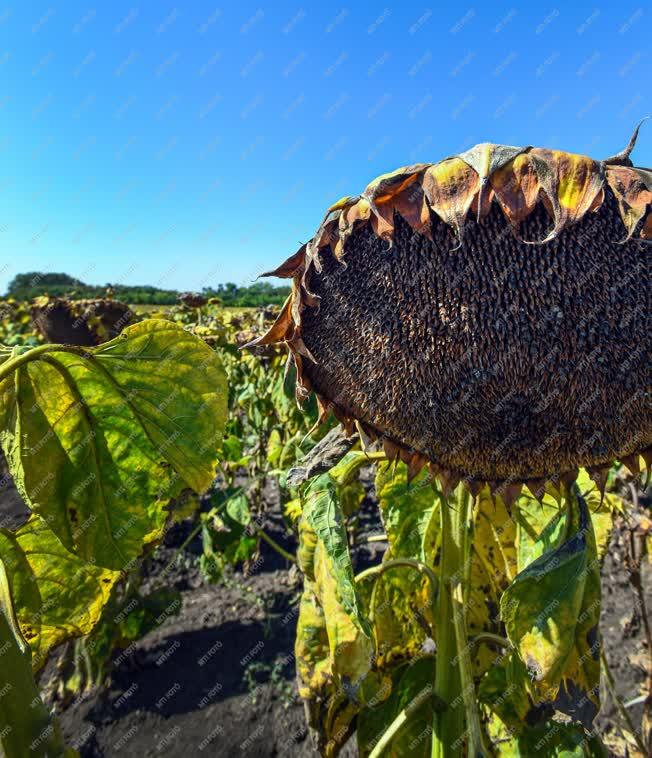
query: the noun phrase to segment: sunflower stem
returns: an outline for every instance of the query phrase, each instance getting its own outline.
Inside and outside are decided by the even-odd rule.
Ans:
[[[463,484],[459,486],[458,506],[455,515],[453,526],[462,561],[456,576],[451,577],[453,614],[457,652],[456,656],[460,674],[460,681],[465,711],[468,749],[467,753],[470,758],[486,758],[488,753],[484,745],[477,698],[475,688],[470,650],[473,644],[468,642],[468,636],[466,620],[466,608],[470,583],[471,555],[473,512],[473,500]]]
[[[0,364],[0,383],[4,380],[17,369],[26,364],[41,357],[46,354],[56,352],[60,353],[63,352],[76,354],[85,357],[89,356],[89,348],[80,346],[68,345],[59,345],[47,344],[32,348]]]
[[[459,533],[454,524],[460,514],[453,513],[453,508],[446,497],[442,496],[440,511],[441,535],[440,576],[436,613],[437,644],[435,682],[435,692],[447,705],[445,711],[434,713],[431,753],[432,758],[461,758],[463,753],[464,733],[464,710],[454,620],[452,583],[462,567],[462,554]],[[457,506],[458,510],[464,505],[458,502]]]

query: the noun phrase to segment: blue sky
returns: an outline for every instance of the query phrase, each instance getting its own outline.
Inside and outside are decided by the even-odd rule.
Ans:
[[[415,161],[434,161],[483,141],[553,147],[604,158],[624,147],[638,119],[652,112],[652,4],[648,3],[382,3],[230,3],[54,2],[0,5],[0,293],[14,274],[27,270],[65,271],[91,283],[144,283],[193,290],[227,281],[250,283],[258,273],[285,258],[313,233],[327,205],[342,195],[358,193],[375,175]],[[641,133],[635,157],[637,165],[652,166],[652,121]]]

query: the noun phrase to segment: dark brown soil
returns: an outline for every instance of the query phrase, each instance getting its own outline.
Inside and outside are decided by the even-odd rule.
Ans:
[[[196,563],[202,547],[198,537],[187,546],[174,569],[167,574],[166,583],[180,591],[183,604],[178,616],[171,617],[127,650],[116,654],[109,685],[69,704],[59,713],[66,740],[80,751],[82,758],[162,755],[185,758],[189,755],[272,757],[283,756],[294,758],[317,755],[305,727],[303,707],[295,691],[293,648],[301,576],[265,544],[248,577],[235,571],[222,586],[205,583]],[[625,701],[638,697],[644,687],[646,656],[643,631],[624,563],[624,527],[621,523],[615,532],[603,570],[602,633],[619,692]],[[145,585],[152,587],[160,585],[160,573],[189,534],[190,524],[186,521],[169,531],[165,542],[145,566]],[[614,756],[625,758],[625,744],[619,734],[614,707],[605,693],[598,725]],[[21,501],[9,483],[0,490],[0,522],[17,526],[21,519]],[[384,543],[373,543],[354,553],[358,570],[379,559]],[[374,504],[367,500],[363,508],[363,533],[379,533]],[[295,546],[285,541],[279,517],[272,515],[265,528],[292,552]],[[652,608],[651,566],[646,562],[644,576],[648,608]],[[630,709],[636,724],[640,723],[642,705]],[[348,745],[344,755],[356,756],[354,745]]]

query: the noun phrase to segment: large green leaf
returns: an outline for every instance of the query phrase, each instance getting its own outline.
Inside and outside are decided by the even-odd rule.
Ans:
[[[33,652],[32,661],[34,668],[40,668],[45,660],[49,650],[66,639],[88,634],[98,621],[114,584],[120,576],[120,572],[104,569],[84,561],[66,550],[45,522],[35,514],[15,532],[0,529],[0,554],[5,564],[19,625]]]
[[[589,727],[599,707],[599,658],[600,574],[593,527],[587,505],[582,497],[572,495],[569,524],[566,515],[560,514],[552,529],[561,535],[549,544],[558,546],[548,550],[549,530],[545,530],[541,538],[540,555],[518,574],[501,598],[501,614],[508,636],[528,670],[531,679],[530,690],[535,702],[551,702],[558,709]]]
[[[117,339],[90,350],[59,346],[42,346],[1,365],[5,369],[12,363],[17,366],[0,384],[0,439],[18,487],[31,509],[42,516],[67,549],[106,568],[121,569],[141,552],[143,544],[158,538],[166,521],[165,504],[185,486],[201,492],[212,482],[226,411],[226,380],[219,358],[200,340],[169,321],[149,320],[127,328]]]

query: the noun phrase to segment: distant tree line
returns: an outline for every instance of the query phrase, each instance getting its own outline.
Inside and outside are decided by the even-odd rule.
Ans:
[[[151,286],[131,286],[115,284],[97,285],[89,285],[65,273],[47,273],[29,272],[16,275],[9,284],[6,296],[23,301],[28,301],[40,296],[47,295],[61,297],[66,296],[72,299],[89,299],[105,297],[111,290],[114,298],[133,305],[169,305],[178,303],[179,291],[161,289]],[[273,304],[281,305],[289,294],[291,288],[284,286],[275,286],[267,282],[259,282],[243,287],[230,282],[214,288],[203,288],[202,293],[206,298],[218,297],[225,306],[242,307],[258,307]]]
[[[204,288],[203,293],[206,297],[218,297],[225,306],[242,307],[261,307],[272,304],[282,305],[290,293],[290,286],[275,286],[268,282],[256,282],[244,288],[230,282],[225,284],[221,284],[216,288]]]

